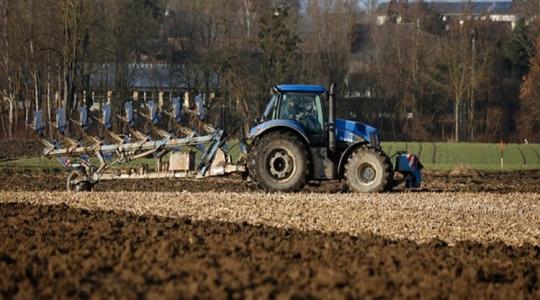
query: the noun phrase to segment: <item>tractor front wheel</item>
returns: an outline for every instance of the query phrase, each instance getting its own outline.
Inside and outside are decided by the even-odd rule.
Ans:
[[[393,174],[392,166],[390,160],[386,154],[380,150],[374,149],[375,148],[362,147],[353,152],[345,166],[345,177],[347,186],[351,191],[356,192],[368,193],[371,192],[379,192],[391,189]]]
[[[283,132],[275,132],[266,135],[257,140],[250,150],[248,157],[248,165],[249,175],[257,186],[267,191],[278,192],[293,192],[301,190],[304,186],[309,175],[309,160],[306,147],[301,139],[291,133]]]

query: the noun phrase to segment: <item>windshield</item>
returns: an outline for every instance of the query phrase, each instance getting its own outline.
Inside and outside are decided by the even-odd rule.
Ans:
[[[322,132],[324,125],[324,120],[323,109],[321,106],[321,99],[319,94],[296,92],[294,93],[287,93],[283,94],[280,106],[279,119],[291,119],[299,121],[304,127],[306,131],[315,133]]]

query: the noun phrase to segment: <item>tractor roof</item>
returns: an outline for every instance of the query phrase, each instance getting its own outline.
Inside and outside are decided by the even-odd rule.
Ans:
[[[322,93],[326,92],[326,88],[322,86],[316,85],[310,85],[290,84],[285,84],[283,85],[277,85],[276,88],[281,92],[303,92],[318,93]]]

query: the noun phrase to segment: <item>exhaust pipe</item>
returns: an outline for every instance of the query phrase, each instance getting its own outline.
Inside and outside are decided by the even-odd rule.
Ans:
[[[335,153],[336,149],[335,124],[336,119],[335,110],[336,95],[335,93],[336,87],[336,83],[332,83],[330,87],[329,94],[329,105],[328,128],[328,148],[331,153]]]

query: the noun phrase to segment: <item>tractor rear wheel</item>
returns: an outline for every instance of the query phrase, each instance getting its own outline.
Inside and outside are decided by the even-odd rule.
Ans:
[[[304,186],[309,175],[309,159],[307,149],[303,141],[295,135],[285,132],[276,132],[267,134],[255,142],[248,155],[248,168],[250,177],[258,187],[267,191],[278,192],[293,192],[301,190]]]
[[[345,177],[347,186],[351,191],[364,193],[385,191],[392,188],[393,173],[391,161],[383,151],[373,148],[361,147],[351,154],[345,167]]]

